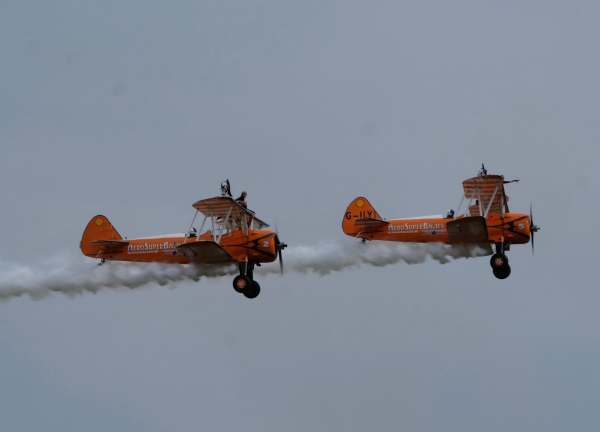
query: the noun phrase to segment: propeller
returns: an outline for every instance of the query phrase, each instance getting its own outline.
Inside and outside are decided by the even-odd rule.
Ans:
[[[280,267],[280,271],[282,275],[284,272],[283,260],[282,255],[282,251],[287,247],[286,243],[281,242],[278,235],[276,235],[275,240],[275,244],[278,256]]]
[[[538,232],[540,229],[540,227],[534,224],[533,216],[532,203],[530,203],[530,215],[529,213],[530,223],[531,242],[532,250],[532,256],[534,253],[534,233]]]
[[[282,255],[282,251],[288,246],[287,244],[280,241],[279,235],[278,226],[277,222],[275,222],[275,246],[279,261],[280,267],[280,273],[283,274],[284,272],[283,260]]]

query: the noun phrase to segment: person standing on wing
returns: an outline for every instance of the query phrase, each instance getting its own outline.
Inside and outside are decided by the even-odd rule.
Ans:
[[[242,191],[239,197],[234,200],[238,203],[238,204],[244,208],[247,208],[246,197],[247,196],[247,192],[246,191]]]

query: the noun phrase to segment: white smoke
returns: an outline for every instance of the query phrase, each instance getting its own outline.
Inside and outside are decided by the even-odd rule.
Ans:
[[[283,251],[286,272],[291,271],[303,273],[315,273],[323,275],[349,268],[365,265],[379,267],[398,264],[419,264],[431,259],[443,264],[455,259],[484,256],[490,254],[486,248],[473,245],[449,245],[436,243],[424,244],[405,244],[381,241],[364,243],[354,240],[321,243],[316,245],[292,247]],[[279,272],[278,268],[271,266],[263,270],[270,273]]]
[[[63,256],[38,265],[27,265],[0,263],[0,300],[26,295],[34,299],[41,299],[54,292],[59,292],[69,296],[85,293],[95,293],[103,289],[135,289],[156,284],[163,286],[186,280],[198,281],[202,278],[220,277],[237,273],[234,266],[188,265],[149,263],[130,263],[108,262],[100,266],[93,262],[84,258]],[[488,255],[487,250],[474,246],[453,246],[441,244],[427,244],[411,245],[383,242],[370,242],[364,243],[350,240],[346,241],[324,243],[308,246],[290,247],[284,251],[285,272],[328,274],[348,268],[366,265],[377,267],[402,263],[407,264],[424,263],[428,258],[443,264],[455,259]],[[268,265],[255,270],[261,274],[279,272],[279,265]]]
[[[203,277],[220,277],[233,272],[234,267],[161,264],[157,263],[131,263],[107,262],[101,266],[85,258],[64,256],[36,265],[24,265],[0,263],[0,300],[26,295],[34,299],[41,299],[54,292],[59,292],[68,296],[72,296],[84,293],[95,293],[102,289],[134,289],[154,284],[163,286],[186,280],[198,281]]]

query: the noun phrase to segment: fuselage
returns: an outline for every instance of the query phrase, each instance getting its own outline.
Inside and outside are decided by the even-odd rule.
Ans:
[[[388,220],[376,228],[360,233],[360,237],[372,240],[383,240],[403,242],[425,243],[432,242],[449,243],[447,224],[465,217],[461,215],[453,218],[440,216],[393,219]],[[530,222],[529,217],[526,213],[510,212],[503,215],[491,214],[486,219],[489,242],[507,242],[515,244],[528,243],[530,236]]]
[[[83,253],[88,257],[119,261],[148,262],[174,263],[185,264],[195,262],[185,255],[178,252],[177,247],[188,243],[202,241],[213,241],[213,234],[208,231],[197,236],[187,236],[183,234],[178,234],[130,239],[118,250],[103,250],[101,246],[87,245]],[[242,262],[246,260],[253,262],[272,262],[277,258],[276,244],[276,235],[274,231],[266,229],[258,230],[249,230],[247,235],[238,229],[224,234],[220,239],[219,244],[236,262]]]

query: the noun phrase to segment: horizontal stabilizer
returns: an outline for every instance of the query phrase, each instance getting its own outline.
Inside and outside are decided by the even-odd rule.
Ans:
[[[390,222],[381,219],[369,218],[360,218],[355,220],[356,225],[371,226],[379,226],[388,225],[389,223]]]
[[[130,241],[126,240],[96,240],[89,243],[92,243],[90,244],[103,245],[110,245],[117,246],[128,245]]]
[[[360,234],[370,233],[369,232],[377,231],[381,229],[390,223],[382,219],[368,218],[360,218],[355,220],[355,224],[357,228],[360,228],[360,232],[357,236],[360,237],[362,236]]]
[[[112,253],[119,252],[128,247],[129,241],[125,240],[96,240],[89,243],[92,246],[98,246],[100,251],[103,253]]]

